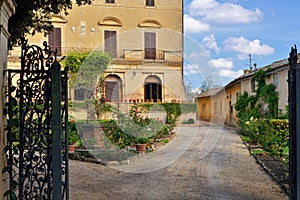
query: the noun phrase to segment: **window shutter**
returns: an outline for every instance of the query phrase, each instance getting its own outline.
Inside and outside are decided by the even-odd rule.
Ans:
[[[156,33],[150,32],[145,32],[144,36],[145,52],[145,59],[156,59]]]
[[[51,48],[51,50],[54,45],[54,39],[55,35],[54,37],[54,31],[51,31],[49,34],[48,39],[48,43]]]
[[[52,51],[58,50],[57,51],[58,55],[61,55],[61,28],[57,28],[55,27],[49,34],[48,39],[48,43]]]
[[[105,42],[105,52],[109,53],[113,58],[116,58],[117,56],[117,44],[116,31],[106,31],[104,32]]]
[[[61,28],[56,28],[55,33],[55,39],[54,37],[55,41],[55,45],[54,45],[56,50],[57,50],[58,55],[61,55]]]

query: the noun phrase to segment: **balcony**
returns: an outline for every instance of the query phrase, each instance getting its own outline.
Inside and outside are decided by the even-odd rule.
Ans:
[[[106,51],[111,55],[113,59],[113,63],[117,64],[120,63],[130,63],[134,62],[135,63],[139,62],[146,63],[156,62],[163,63],[165,62],[171,64],[177,65],[181,65],[182,63],[182,51],[170,51],[155,49],[146,49],[146,51],[143,49],[119,49],[115,50]],[[62,48],[63,54],[66,55],[71,52],[76,51],[80,52],[95,51],[104,51],[103,49],[98,49],[78,48]]]

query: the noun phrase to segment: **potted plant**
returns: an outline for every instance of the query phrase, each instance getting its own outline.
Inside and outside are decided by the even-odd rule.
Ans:
[[[137,105],[135,104],[131,106],[129,114],[118,113],[118,122],[111,120],[112,126],[103,127],[106,137],[119,147],[124,148],[129,146],[133,148],[136,148],[138,152],[145,151],[147,144],[150,140],[154,141],[164,127],[164,122],[158,118],[151,118],[147,116],[140,114],[143,110],[138,109]]]
[[[129,114],[129,118],[125,116],[123,124],[122,122],[121,124],[122,128],[125,132],[125,133],[130,134],[133,138],[133,143],[136,147],[137,152],[142,152],[146,150],[147,143],[149,142],[149,139],[154,138],[163,126],[162,122],[158,119],[150,118],[148,116],[144,117],[139,113],[143,112],[138,107],[135,103],[131,108]]]
[[[81,141],[79,136],[75,125],[74,120],[70,120],[72,121],[69,121],[68,126],[68,150],[69,152],[73,152],[80,147]]]
[[[134,141],[136,148],[137,152],[144,152],[146,151],[146,147],[149,140],[150,139],[142,137],[138,137],[134,139]]]

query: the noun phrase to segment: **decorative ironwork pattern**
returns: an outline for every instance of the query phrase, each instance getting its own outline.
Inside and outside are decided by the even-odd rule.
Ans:
[[[67,119],[68,121],[67,98],[67,71],[60,71],[60,65],[56,60],[56,52],[51,52],[45,41],[43,44],[43,49],[35,45],[29,46],[24,39],[22,43],[21,66],[21,70],[7,70],[8,83],[7,90],[7,104],[8,124],[7,128],[8,144],[6,149],[8,157],[8,170],[10,178],[10,196],[14,195],[21,199],[54,199],[53,196],[60,192],[61,199],[68,199],[68,159],[67,154],[68,134]],[[58,72],[61,84],[57,87],[62,88],[57,91],[53,91],[53,67],[54,63],[59,65]],[[55,144],[53,142],[56,135],[58,135],[61,149],[55,155],[53,152]],[[58,94],[62,97],[58,103],[62,105],[56,108],[53,107],[54,101],[52,97]],[[61,133],[56,133],[53,128],[58,122],[61,127]],[[53,178],[58,171],[61,176],[61,182],[54,181]],[[54,170],[53,161],[61,158],[60,165]],[[55,112],[58,113],[62,120],[54,121],[52,120]],[[54,191],[53,186],[59,184],[62,191]]]

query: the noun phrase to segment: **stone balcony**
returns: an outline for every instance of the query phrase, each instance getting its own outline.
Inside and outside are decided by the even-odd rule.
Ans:
[[[180,66],[182,65],[182,51],[169,51],[156,49],[149,58],[145,58],[145,51],[140,49],[128,50],[130,49],[119,49],[115,51],[112,51],[110,53],[113,58],[112,64],[124,64],[124,65],[128,64],[133,65],[138,64],[153,63],[157,63],[169,65]],[[98,49],[76,48],[62,48],[62,54],[66,55],[71,52],[74,51],[84,52],[89,51],[94,51],[98,50],[99,51],[103,51],[103,49]]]

